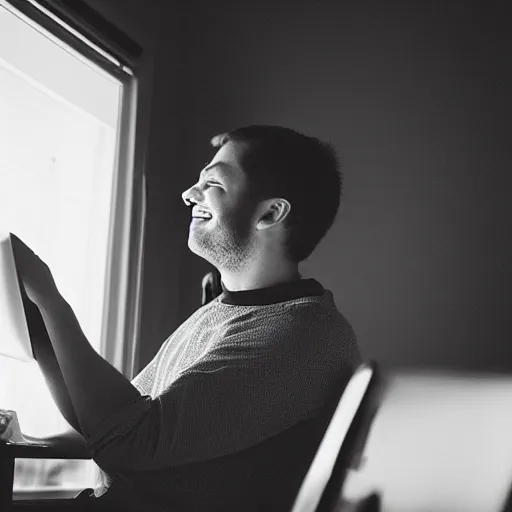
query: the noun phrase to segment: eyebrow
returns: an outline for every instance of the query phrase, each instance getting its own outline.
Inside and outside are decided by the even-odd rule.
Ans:
[[[200,179],[202,175],[205,175],[209,173],[209,172],[218,168],[223,168],[227,167],[227,165],[221,162],[218,162],[213,164],[208,167],[205,168],[199,173],[199,177]]]

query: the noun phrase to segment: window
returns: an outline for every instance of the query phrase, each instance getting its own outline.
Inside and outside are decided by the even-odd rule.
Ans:
[[[63,296],[72,307],[89,342],[104,357],[129,378],[133,377],[135,356],[144,209],[144,177],[133,170],[136,80],[129,68],[81,36],[33,2],[26,2],[32,17],[10,5],[19,3],[0,0],[0,229],[15,233],[47,263]],[[17,410],[23,434],[38,437],[56,434],[69,428],[53,401],[37,363],[26,363],[0,356],[0,408]],[[26,491],[40,495],[56,489],[74,494],[82,488],[95,486],[99,469],[93,461],[16,460],[14,490],[20,496]],[[57,36],[64,28],[70,36],[68,42]],[[44,20],[45,29],[37,20]]]

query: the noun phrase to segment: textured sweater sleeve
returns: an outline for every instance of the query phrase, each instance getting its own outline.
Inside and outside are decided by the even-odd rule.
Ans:
[[[131,384],[143,395],[151,395],[152,386],[155,377],[157,361],[157,357],[155,357],[136,377],[132,379]]]
[[[210,459],[245,449],[278,433],[312,415],[322,407],[344,364],[350,365],[355,347],[355,338],[349,325],[346,331],[323,339],[318,327],[318,318],[308,318],[310,310],[304,310],[304,314],[272,318],[265,323],[258,321],[247,323],[240,332],[226,333],[220,345],[209,351],[188,369],[156,398],[142,396],[105,420],[89,443],[94,459],[100,467],[115,470],[158,470],[197,461]]]

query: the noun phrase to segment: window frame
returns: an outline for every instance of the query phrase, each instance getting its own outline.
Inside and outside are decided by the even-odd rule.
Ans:
[[[151,53],[146,53],[139,45],[87,4],[73,0],[0,0],[10,10],[21,13],[31,23],[42,28],[117,79],[122,83],[121,111],[118,125],[114,171],[114,185],[111,198],[112,204],[108,239],[106,281],[100,347],[100,354],[128,379],[132,380],[138,372],[140,347],[139,343],[142,306],[146,213],[146,169],[151,99],[149,93],[153,79],[153,62]],[[49,499],[70,499],[79,491],[51,489],[35,494],[24,490],[13,493],[13,499],[29,499],[43,502]]]
[[[85,3],[65,0],[3,0],[14,13],[18,11],[36,25],[41,27],[120,81],[123,87],[114,172],[114,185],[112,193],[112,214],[110,220],[107,259],[107,271],[100,352],[103,357],[130,380],[134,377],[138,369],[144,249],[146,206],[146,181],[145,170],[147,138],[140,128],[140,92],[138,71],[142,64],[143,52],[141,47]]]

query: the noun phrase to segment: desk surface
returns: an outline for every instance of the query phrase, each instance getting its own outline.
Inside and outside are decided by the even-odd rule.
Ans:
[[[70,449],[70,447],[61,447],[49,446],[43,443],[22,443],[0,442],[0,457],[28,458],[39,459],[91,459],[91,457],[77,450]]]

